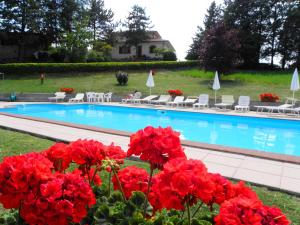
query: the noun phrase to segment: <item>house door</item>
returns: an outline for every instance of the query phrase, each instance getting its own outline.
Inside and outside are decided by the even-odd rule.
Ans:
[[[138,46],[138,56],[139,58],[142,57],[142,46]]]

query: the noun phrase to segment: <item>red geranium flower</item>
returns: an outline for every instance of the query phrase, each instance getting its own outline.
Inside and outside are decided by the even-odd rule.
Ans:
[[[67,144],[61,143],[56,143],[44,152],[44,153],[48,159],[52,162],[53,162],[54,168],[57,171],[61,172],[68,168],[72,160],[71,158],[70,149]]]
[[[170,160],[178,157],[182,158],[186,158],[182,147],[181,146],[178,132],[173,131],[171,127],[163,128],[160,127],[156,128],[149,126],[144,129],[137,132],[130,137],[130,142],[128,151],[126,156],[131,156],[133,155],[140,156],[141,159],[150,163],[152,169],[158,168],[161,169],[164,164]]]
[[[0,165],[0,201],[5,208],[19,208],[22,200],[30,193],[36,193],[38,190],[40,184],[48,180],[52,175],[51,169],[53,168],[53,164],[46,157],[41,154],[37,153],[30,153],[22,155],[10,157],[6,157]]]
[[[126,152],[122,150],[123,149],[119,146],[116,146],[112,143],[111,145],[107,146],[105,153],[106,151],[106,158],[110,159],[114,159],[119,164],[123,164],[124,162],[124,160],[126,156]]]
[[[124,192],[126,198],[129,199],[134,191],[140,191],[144,193],[146,193],[147,189],[147,184],[149,179],[149,175],[145,169],[139,168],[135,166],[129,166],[121,170],[117,174]],[[112,179],[113,184],[115,190],[119,190],[119,186],[116,178],[115,175]]]
[[[184,205],[188,200],[191,205],[195,203],[197,199],[201,199],[203,202],[208,203],[211,201],[214,190],[214,185],[209,176],[207,170],[205,166],[201,161],[197,160],[187,160],[184,158],[179,158],[172,160],[164,165],[164,169],[153,178],[153,185],[149,196],[149,200],[155,210],[159,210],[163,208],[171,209],[184,210]]]
[[[84,181],[83,177],[81,177],[79,172],[73,172],[75,173],[61,174],[57,174],[48,181],[40,186],[40,192],[34,197],[28,195],[24,200],[20,212],[23,219],[29,224],[33,224],[62,225],[67,225],[71,223],[79,223],[87,214],[87,208],[92,206],[96,202],[95,197],[89,184]]]
[[[279,208],[275,207],[264,206],[264,212],[262,221],[262,225],[287,225],[291,224],[291,223],[281,211]]]
[[[177,90],[168,90],[168,93],[172,96],[179,96],[183,95],[183,92],[181,90],[175,89]]]
[[[229,225],[227,224],[234,225],[263,225],[261,224],[262,218],[262,205],[261,201],[256,198],[237,197],[229,200],[230,201],[226,201],[221,205],[219,215],[215,217],[215,221],[216,225]]]

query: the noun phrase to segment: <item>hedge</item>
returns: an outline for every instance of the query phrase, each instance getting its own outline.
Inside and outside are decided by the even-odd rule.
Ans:
[[[172,61],[153,61],[149,62],[111,62],[89,63],[18,63],[0,64],[0,72],[7,74],[12,74],[16,75],[21,74],[28,74],[39,73],[43,71],[47,73],[53,73],[80,72],[96,72],[107,71],[130,70],[158,69],[178,69],[188,67],[194,67],[198,65],[198,61],[184,61],[180,62]]]

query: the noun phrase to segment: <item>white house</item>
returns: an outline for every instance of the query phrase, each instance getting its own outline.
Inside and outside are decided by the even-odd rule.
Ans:
[[[138,57],[140,58],[144,57],[145,58],[160,58],[163,56],[159,56],[155,54],[154,50],[155,48],[166,49],[175,52],[175,50],[169,40],[164,40],[157,31],[150,31],[149,30],[148,35],[150,38],[142,43],[138,46]],[[112,59],[118,60],[127,59],[131,59],[136,57],[136,47],[126,45],[126,37],[123,36],[121,32],[117,32],[119,33],[116,33],[116,40],[117,40],[112,49],[111,53]]]

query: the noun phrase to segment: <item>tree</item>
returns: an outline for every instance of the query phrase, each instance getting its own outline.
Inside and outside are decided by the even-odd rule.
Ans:
[[[284,68],[288,62],[291,63],[295,63],[295,66],[298,67],[300,66],[300,11],[300,2],[294,1],[292,1],[287,12],[287,17],[285,21],[284,20],[283,28],[280,33],[279,38],[279,53],[280,53],[282,57],[281,62],[281,67]]]
[[[90,8],[88,12],[89,16],[89,26],[91,29],[93,33],[93,38],[95,42],[98,38],[100,40],[104,40],[108,38],[108,33],[114,30],[114,26],[113,21],[114,14],[111,9],[105,9],[103,0],[90,0]]]
[[[267,16],[266,14],[266,22],[267,20],[265,32],[266,33],[265,38],[265,42],[263,48],[262,47],[261,57],[264,58],[270,57],[271,61],[271,66],[273,69],[274,61],[274,57],[278,55],[279,53],[279,40],[281,31],[283,28],[284,21],[286,20],[287,15],[287,11],[289,7],[290,3],[285,1],[286,0],[275,0],[271,1],[268,1],[268,5],[269,11]]]
[[[87,26],[87,22],[88,21],[84,20],[81,22],[77,22],[73,24],[74,28],[72,32],[66,32],[63,36],[61,42],[61,46],[66,50],[68,59],[67,60],[67,61],[74,62],[81,62],[86,61],[87,51],[87,49],[90,44],[92,39],[92,35],[90,31],[88,31]]]
[[[222,73],[226,73],[230,71],[239,58],[238,52],[240,47],[240,44],[238,38],[238,34],[237,30],[232,29],[228,30],[224,24],[225,23],[219,23],[219,24],[207,31],[204,36],[203,43],[199,51],[199,55],[200,63],[204,68],[206,70],[216,70]]]
[[[220,22],[221,22],[222,18],[222,11],[220,6],[216,5],[215,1],[213,1],[209,7],[208,11],[207,9],[207,14],[205,16],[204,20],[204,24],[205,30],[206,30],[210,29],[214,27]]]
[[[195,60],[199,58],[199,50],[201,47],[203,40],[205,32],[206,31],[216,26],[222,19],[222,11],[220,6],[216,5],[215,1],[213,1],[208,9],[204,19],[204,29],[198,25],[197,29],[198,29],[193,39],[193,43],[190,46],[190,48],[187,53],[186,59],[189,60]]]
[[[187,57],[186,55],[185,59],[190,60],[197,60],[199,57],[199,49],[201,49],[202,44],[204,36],[204,29],[203,31],[202,27],[198,26],[198,31],[196,33],[192,43],[190,46],[190,48],[187,53]]]
[[[148,35],[147,30],[151,28],[152,28],[150,19],[151,18],[146,15],[145,9],[137,5],[132,6],[132,11],[131,11],[126,19],[124,26],[128,29],[124,32],[124,36],[126,37],[126,43],[131,46],[135,46],[136,50],[136,57],[138,57],[138,45],[149,38]]]
[[[258,67],[260,59],[262,46],[265,41],[265,37],[266,31],[268,10],[267,4],[269,0],[225,0],[224,22],[229,29],[233,29],[238,30],[238,37],[241,45],[240,54],[244,68],[254,68]]]

